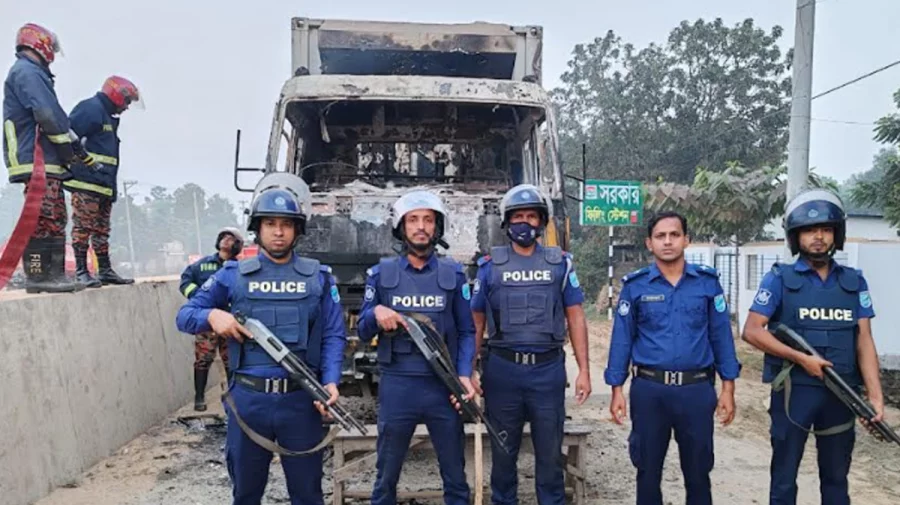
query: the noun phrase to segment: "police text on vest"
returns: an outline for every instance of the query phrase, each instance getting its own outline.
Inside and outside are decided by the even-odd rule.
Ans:
[[[257,292],[277,294],[282,293],[306,293],[307,289],[306,282],[292,281],[250,281],[248,288],[251,293]]]
[[[799,319],[802,320],[807,319],[811,320],[832,321],[853,321],[853,312],[851,309],[829,308],[799,308]]]
[[[391,299],[392,306],[398,306],[408,308],[442,308],[445,306],[444,297],[435,295],[405,296],[394,295]]]
[[[502,274],[502,281],[505,282],[511,281],[516,282],[551,281],[552,279],[550,270],[544,270],[540,271],[504,271]]]

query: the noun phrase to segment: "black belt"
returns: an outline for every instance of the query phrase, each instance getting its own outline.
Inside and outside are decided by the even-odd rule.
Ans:
[[[689,385],[704,382],[713,382],[715,377],[715,370],[711,367],[706,369],[679,371],[669,371],[652,369],[638,366],[632,366],[632,376],[650,380],[661,384],[678,386],[685,385]]]
[[[551,361],[557,358],[563,353],[562,348],[555,348],[549,351],[538,353],[519,352],[504,348],[492,347],[488,351],[506,360],[519,364],[535,365]]]
[[[271,378],[259,377],[237,372],[233,373],[234,379],[240,385],[259,392],[270,393],[287,393],[303,389],[298,383],[292,381],[288,378]]]

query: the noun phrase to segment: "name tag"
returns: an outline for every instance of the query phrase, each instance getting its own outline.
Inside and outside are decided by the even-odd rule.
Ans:
[[[665,294],[652,294],[650,295],[642,295],[640,299],[641,302],[665,302]]]

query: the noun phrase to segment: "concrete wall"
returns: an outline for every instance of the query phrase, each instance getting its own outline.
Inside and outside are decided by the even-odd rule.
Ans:
[[[5,505],[25,505],[47,494],[55,487],[67,483],[192,399],[193,337],[178,332],[173,319],[183,301],[174,280],[139,283],[135,285],[88,290],[75,294],[28,296],[0,301],[0,425],[4,437],[0,449],[0,501]]]

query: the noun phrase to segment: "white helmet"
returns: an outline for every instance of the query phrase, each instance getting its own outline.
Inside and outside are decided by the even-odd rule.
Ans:
[[[402,228],[403,222],[405,215],[412,211],[425,209],[434,211],[436,215],[436,224],[435,235],[433,241],[441,244],[447,224],[447,211],[440,197],[431,192],[423,190],[416,190],[408,193],[399,198],[393,205],[391,209],[391,223],[393,236],[398,240],[405,241],[405,237]]]

